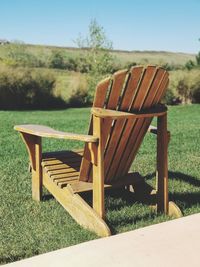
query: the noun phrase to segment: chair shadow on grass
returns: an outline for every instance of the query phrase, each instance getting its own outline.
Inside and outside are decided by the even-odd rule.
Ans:
[[[150,208],[148,209],[149,205],[155,204],[155,197],[146,198],[137,196],[133,193],[126,190],[122,188],[106,190],[105,197],[105,203],[107,214],[107,222],[112,232],[112,234],[116,234],[118,226],[124,226],[147,220],[152,220],[158,215],[154,212],[152,212]],[[192,206],[200,204],[200,180],[190,175],[185,174],[180,172],[169,171],[169,179],[172,180],[182,181],[183,183],[187,183],[195,187],[199,188],[199,192],[194,192],[190,191],[186,192],[177,192],[169,193],[169,199],[179,205],[183,213],[185,209],[192,207]],[[86,192],[81,194],[81,195],[90,206],[92,206],[92,192]],[[129,214],[126,214],[127,209],[131,208],[134,205],[142,205],[146,206],[147,209],[143,210],[142,212],[138,211],[139,209],[141,210],[139,206],[137,206],[137,210],[136,212],[132,211],[128,212]],[[155,173],[152,173],[144,177],[146,181],[150,181],[155,177]],[[42,201],[47,201],[53,198],[53,196],[49,194],[45,194]],[[113,211],[115,213],[114,220],[112,217]],[[130,216],[130,213],[134,213]]]
[[[179,172],[177,172],[169,171],[169,180],[176,180],[190,185],[197,189],[199,188],[199,191],[191,192],[193,191],[183,192],[176,192],[170,193],[169,191],[169,199],[173,201],[179,205],[183,210],[182,211],[184,214],[184,209],[192,207],[194,205],[200,204],[200,180],[193,176]],[[145,178],[147,181],[153,179],[151,178],[155,177],[155,173],[148,174],[150,175],[145,176]]]
[[[170,171],[169,173],[169,177],[172,179],[175,179],[181,181],[190,185],[194,187],[195,191],[195,192],[190,191],[186,192],[176,192],[172,194],[169,194],[171,199],[174,201],[176,201],[180,207],[183,207],[183,209],[190,208],[195,205],[200,205],[200,180],[190,175],[178,172],[174,172]]]
[[[54,199],[53,195],[52,195],[48,193],[44,194],[43,193],[42,200],[43,201],[45,201],[43,202],[48,201]]]
[[[136,224],[138,222],[153,219],[157,216],[155,212],[150,209],[149,205],[153,203],[150,199],[142,201],[144,200],[142,198],[138,199],[138,198],[134,193],[129,191],[122,188],[114,188],[105,190],[105,197],[106,217],[106,221],[113,235],[118,233],[118,228],[123,226],[132,225]],[[92,207],[92,192],[86,192],[81,194],[84,200]],[[140,212],[141,204],[145,205],[147,209],[145,209]],[[136,208],[134,213],[134,205]]]
[[[126,226],[131,224],[135,224],[140,221],[144,221],[151,218],[152,219],[157,216],[154,211],[153,213],[148,206],[153,203],[149,200],[143,200],[142,198],[138,199],[135,194],[126,190],[122,188],[116,188],[112,189],[107,189],[105,193],[105,202],[107,218],[106,221],[108,225],[111,230],[112,234],[116,234],[118,226]],[[80,193],[81,197],[92,207],[92,192],[83,192],[85,193]],[[54,198],[51,194],[46,193],[43,197],[43,201],[48,201]],[[144,204],[147,208],[142,213],[138,211],[139,204]],[[133,205],[137,205],[137,210],[135,213],[132,208],[131,212],[126,213],[127,210],[130,210]],[[115,217],[113,220],[112,216],[113,212]]]
[[[175,180],[179,180],[187,183],[194,186],[200,187],[200,180],[199,180],[196,178],[190,175],[179,172],[177,172],[169,171],[168,173],[169,179]],[[144,179],[149,180],[156,176],[155,172],[150,174],[149,174],[144,177],[146,178]]]

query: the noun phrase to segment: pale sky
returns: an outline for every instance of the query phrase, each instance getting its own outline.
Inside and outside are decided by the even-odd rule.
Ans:
[[[103,26],[107,35],[108,39],[112,41],[114,49],[131,50],[159,50],[179,52],[196,53],[200,50],[200,43],[198,40],[200,37],[200,0],[122,0],[75,0],[71,1],[67,0],[0,0],[0,39],[20,40],[26,43],[41,44],[64,46],[75,46],[74,41],[79,35],[86,36],[88,32],[88,27],[91,20],[95,18],[99,25]]]

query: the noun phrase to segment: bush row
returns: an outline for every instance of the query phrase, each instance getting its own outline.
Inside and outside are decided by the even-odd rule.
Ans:
[[[38,109],[49,108],[64,107],[65,103],[61,98],[57,97],[53,94],[53,91],[55,83],[55,77],[49,72],[42,72],[38,70],[37,71],[29,69],[23,68],[9,68],[0,66],[0,109],[32,109],[36,108]]]
[[[200,70],[196,69],[197,70],[188,71],[186,70],[170,71],[170,82],[166,93],[164,97],[163,102],[168,105],[188,104],[193,103],[200,103]],[[92,100],[90,96],[85,88],[83,89],[77,88],[77,90],[73,90],[73,91],[70,98],[69,104],[73,106],[82,106],[87,105],[92,103]],[[95,87],[95,84],[92,86]]]
[[[17,44],[13,43],[15,44],[10,44],[0,49],[4,49],[4,53],[1,53],[0,61],[9,66],[33,67],[40,67],[60,69],[84,73],[89,73],[92,67],[90,63],[87,59],[87,52],[83,52],[78,55],[73,56],[60,49],[53,49],[48,53],[44,53],[38,49],[38,53],[34,53],[28,46],[21,44]],[[115,59],[112,64],[108,67],[107,71],[110,73],[114,73],[116,71],[120,69],[128,68],[139,63],[133,62],[121,63],[119,60]],[[192,69],[197,65],[192,61],[188,61],[185,66],[173,64],[165,63],[162,65],[165,69],[169,71],[181,69]],[[144,64],[149,64],[148,60],[146,60]]]
[[[90,105],[92,101],[88,94],[88,85],[85,75],[75,73],[72,78],[72,74],[62,73],[60,77],[55,71],[40,69],[23,68],[9,67],[0,65],[0,109],[46,109],[72,107],[78,107]],[[171,105],[183,103],[200,103],[200,70],[184,71],[170,71],[170,81],[169,88],[164,98],[164,102]],[[66,75],[68,79],[62,80]]]
[[[197,70],[190,70],[192,71],[184,70],[170,71],[170,81],[167,92],[166,93],[163,100],[164,103],[170,105],[184,104],[195,103],[200,103],[200,70],[196,69]],[[86,89],[77,88],[76,90],[73,90],[72,95],[71,93],[69,104],[73,106],[82,106],[87,105],[92,103],[92,101],[90,97],[88,97],[88,93]]]
[[[170,104],[170,105],[182,103],[182,104],[193,103],[200,103],[200,71],[199,69],[195,69],[193,70],[182,70],[174,71],[170,72],[170,83],[164,99],[165,103]]]

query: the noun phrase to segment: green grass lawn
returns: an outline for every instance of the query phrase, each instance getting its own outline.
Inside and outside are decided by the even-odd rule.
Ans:
[[[17,124],[30,123],[45,124],[57,129],[80,133],[86,133],[88,125],[89,115],[90,112],[88,108],[72,109],[57,111],[38,111],[10,112],[0,111],[0,118],[1,123],[0,134],[0,168],[1,172],[0,207],[0,261],[2,264],[60,248],[72,245],[97,238],[95,234],[83,229],[78,225],[74,221],[60,205],[51,197],[47,191],[44,191],[44,201],[37,203],[31,199],[31,176],[28,172],[28,159],[25,147],[18,133],[13,130],[13,126]],[[169,107],[169,128],[171,132],[171,140],[169,148],[169,183],[170,199],[174,200],[179,206],[185,215],[200,212],[200,105]],[[107,221],[115,234],[171,219],[163,215],[157,215],[151,211],[149,207],[135,201],[129,196],[121,195],[119,190],[115,194],[111,192],[106,194]],[[156,141],[155,136],[148,134],[145,139],[136,159],[132,167],[135,171],[140,171],[150,183],[154,183]],[[62,149],[71,149],[78,148],[83,144],[78,142],[47,139],[43,143],[44,151]]]

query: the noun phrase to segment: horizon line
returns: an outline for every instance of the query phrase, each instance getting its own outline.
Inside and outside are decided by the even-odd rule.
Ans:
[[[90,48],[86,47],[81,48],[73,46],[56,45],[50,44],[32,43],[27,43],[21,40],[15,40],[17,39],[9,40],[5,38],[0,38],[0,40],[8,41],[9,43],[7,44],[14,44],[18,42],[18,44],[32,46],[43,46],[51,48],[61,48],[66,49],[79,50],[84,49],[82,50],[87,50]],[[107,49],[111,52],[131,53],[135,52],[136,53],[146,53],[144,52],[151,53],[166,53],[183,54],[196,55],[199,53],[191,52],[182,52],[178,51],[162,50],[137,50],[139,49],[132,50],[120,49],[114,48],[112,49]],[[7,45],[6,42],[5,45]]]

